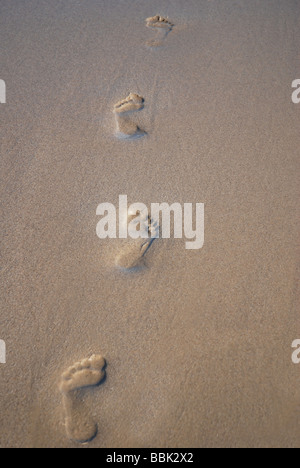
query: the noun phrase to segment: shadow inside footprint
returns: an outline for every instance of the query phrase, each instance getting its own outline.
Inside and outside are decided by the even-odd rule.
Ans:
[[[117,256],[116,260],[116,264],[119,268],[125,272],[131,272],[136,271],[142,269],[145,265],[144,258],[149,249],[154,241],[154,239],[150,239],[145,242],[137,243],[133,243],[133,245],[129,245]]]
[[[63,404],[66,415],[65,422],[66,432],[69,439],[82,444],[87,443],[93,440],[97,436],[98,432],[98,425],[94,422],[92,413],[84,402],[83,399],[83,392],[79,391],[75,391],[72,399],[65,396],[63,396]]]
[[[147,135],[147,133],[143,130],[136,124],[133,122],[127,117],[121,117],[117,115],[116,116],[116,136],[120,139],[132,140],[140,138]]]

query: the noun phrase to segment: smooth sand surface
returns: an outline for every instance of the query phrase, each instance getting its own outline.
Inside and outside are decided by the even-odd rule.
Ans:
[[[107,379],[101,386],[82,391],[81,400],[98,426],[98,434],[88,447],[300,447],[300,367],[291,362],[291,343],[300,336],[299,305],[299,106],[291,102],[291,82],[300,76],[299,0],[0,0],[1,77],[7,84],[7,104],[0,106],[1,131],[1,255],[0,338],[7,344],[7,365],[0,364],[0,447],[81,447],[67,437],[59,385],[62,373],[76,362],[97,353],[107,359]],[[147,253],[147,268],[127,275],[115,267],[116,255],[126,247],[126,240],[100,240],[96,235],[96,208],[100,202],[117,203],[120,194],[128,195],[129,202],[205,203],[205,245],[201,251],[185,251],[185,240],[156,240]],[[117,139],[114,105],[131,93],[136,93],[145,99],[144,109],[129,118],[147,133],[141,139]],[[160,14],[176,25],[170,33],[161,37],[161,47],[148,46],[161,30],[146,27],[145,19]]]

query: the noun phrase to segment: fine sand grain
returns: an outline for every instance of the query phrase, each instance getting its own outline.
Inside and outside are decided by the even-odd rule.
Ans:
[[[299,0],[288,0],[0,0],[1,80],[6,80],[7,104],[0,104],[1,251],[0,338],[6,342],[7,362],[0,365],[0,447],[79,447],[88,440],[87,447],[300,447],[300,408],[299,365],[292,364],[292,342],[300,337],[299,304],[299,105],[291,103],[292,81],[300,77]],[[202,250],[185,250],[185,239],[157,239],[149,245],[123,239],[100,240],[96,234],[98,204],[106,202],[117,205],[120,194],[127,194],[129,203],[205,203],[205,242]],[[102,386],[104,362],[100,354],[107,360],[107,377]]]

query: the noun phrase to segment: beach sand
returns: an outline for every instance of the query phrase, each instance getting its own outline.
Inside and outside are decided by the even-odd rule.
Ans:
[[[7,364],[0,364],[0,447],[82,447],[67,436],[60,384],[62,373],[76,362],[95,354],[106,357],[106,380],[100,386],[81,391],[80,400],[98,426],[98,435],[86,447],[300,447],[300,406],[299,367],[291,362],[292,341],[300,337],[299,304],[299,105],[291,103],[292,81],[299,77],[300,7],[299,0],[13,0],[0,0],[1,78],[7,83],[7,103],[0,105],[1,135],[1,261],[0,338],[7,343]],[[156,239],[145,257],[146,268],[126,274],[115,267],[115,258],[126,246],[127,240],[101,240],[96,236],[97,206],[104,202],[118,204],[119,194],[127,194],[129,202],[205,203],[205,245],[200,251],[185,250],[185,239]],[[137,126],[145,133],[139,139],[117,139],[114,105],[132,93],[144,97],[144,108],[130,117],[128,133]],[[145,20],[157,14],[170,19],[174,27],[167,35],[163,29],[147,28]],[[150,47],[151,41],[160,39],[160,47]]]

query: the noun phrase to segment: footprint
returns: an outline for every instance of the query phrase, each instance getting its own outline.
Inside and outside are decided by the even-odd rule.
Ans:
[[[80,362],[76,363],[65,372],[62,375],[59,389],[62,394],[63,402],[63,406],[65,413],[65,421],[66,431],[69,438],[78,442],[83,443],[89,442],[97,435],[98,427],[94,422],[92,417],[79,396],[79,391],[82,389],[99,385],[104,380],[106,373],[105,374],[106,360],[101,356],[94,355],[88,359],[85,359]]]
[[[157,34],[155,38],[151,40],[149,40],[146,44],[150,47],[159,47],[163,45],[163,43],[168,35],[173,29],[175,25],[168,20],[168,19],[163,17],[159,15],[155,15],[157,16],[151,17],[146,19],[146,23],[147,27],[152,28],[158,28]]]
[[[140,126],[131,121],[132,120],[128,116],[129,113],[140,111],[144,108],[144,98],[136,94],[131,94],[127,98],[115,104],[114,108],[114,112],[116,120],[116,126],[117,136],[120,138],[138,138],[143,136],[147,133],[138,127]]]
[[[144,266],[144,258],[155,239],[159,238],[159,228],[158,224],[153,222],[147,211],[147,214],[143,215],[140,211],[133,216],[129,214],[128,220],[130,223],[143,224],[145,230],[149,238],[140,238],[132,240],[128,244],[116,258],[116,265],[123,270],[128,271]]]

